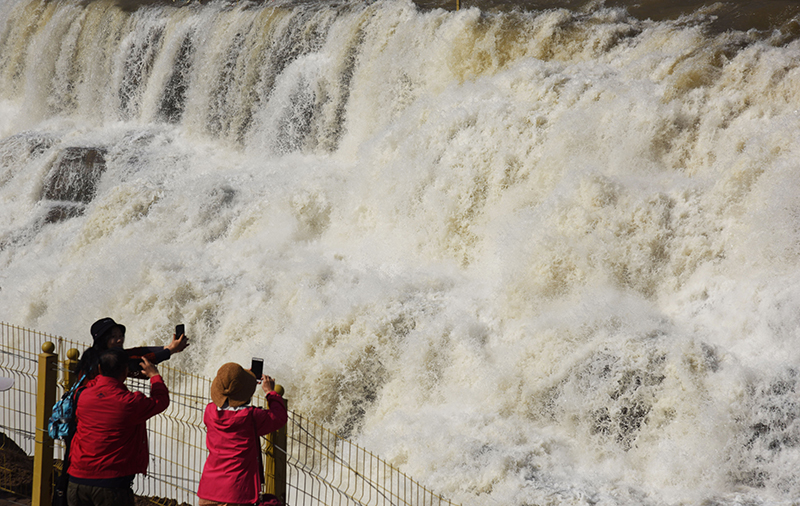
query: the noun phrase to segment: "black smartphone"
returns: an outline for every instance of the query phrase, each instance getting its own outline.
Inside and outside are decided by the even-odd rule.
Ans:
[[[176,338],[180,339],[180,336],[185,334],[185,325],[183,324],[177,324],[175,330],[175,334]]]
[[[142,371],[141,360],[142,362],[141,356],[136,358],[128,358],[128,373],[133,374]]]
[[[253,357],[251,362],[251,366],[250,370],[255,376],[258,381],[262,381],[261,380],[263,373],[263,359]]]

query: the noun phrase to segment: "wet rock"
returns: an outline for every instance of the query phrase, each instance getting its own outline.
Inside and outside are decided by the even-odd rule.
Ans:
[[[42,191],[41,200],[54,201],[45,219],[46,223],[53,223],[81,215],[86,205],[95,197],[97,183],[106,169],[105,150],[101,148],[87,147],[67,147],[62,150],[54,162],[45,182]]]
[[[45,216],[44,223],[46,224],[59,222],[82,215],[85,208],[85,204],[79,204],[63,202],[53,202]]]
[[[75,147],[64,148],[54,163],[43,189],[42,198],[52,200],[62,200],[87,203],[93,199],[96,191],[96,183],[106,168],[105,155],[105,150],[97,148]]]

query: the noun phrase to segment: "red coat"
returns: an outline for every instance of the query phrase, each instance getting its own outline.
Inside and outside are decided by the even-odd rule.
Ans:
[[[237,410],[218,410],[214,403],[209,403],[205,409],[204,422],[208,428],[206,441],[209,454],[204,466],[197,494],[202,499],[226,503],[254,503],[258,498],[261,480],[259,468],[260,444],[255,435],[262,436],[275,431],[284,426],[287,421],[287,412],[282,398],[277,393],[271,392],[267,395],[269,409],[265,410],[257,407],[249,407]]]
[[[89,382],[87,386],[80,394],[76,411],[77,427],[70,449],[69,475],[79,478],[92,479],[114,478],[146,472],[149,453],[145,421],[165,410],[169,404],[169,394],[161,375],[150,378],[151,390],[149,398],[142,393],[129,391],[124,384],[114,378],[99,376]]]

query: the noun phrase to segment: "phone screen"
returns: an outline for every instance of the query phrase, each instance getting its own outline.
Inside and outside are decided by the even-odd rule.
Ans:
[[[251,364],[251,370],[255,376],[257,380],[260,381],[263,374],[263,359],[253,357]]]
[[[184,324],[180,324],[176,326],[175,332],[176,338],[180,338],[181,335],[185,334],[185,326]]]

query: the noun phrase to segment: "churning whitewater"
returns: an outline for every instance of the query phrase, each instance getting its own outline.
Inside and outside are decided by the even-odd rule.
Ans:
[[[790,505],[800,496],[800,46],[793,23],[771,30],[708,30],[714,16],[706,8],[671,19],[637,20],[622,7],[588,6],[534,10],[422,9],[407,1],[211,3],[7,0],[0,7],[0,320],[88,342],[91,322],[108,315],[127,326],[129,345],[162,341],[183,321],[194,344],[172,364],[211,377],[221,363],[265,356],[265,370],[285,385],[295,410],[349,437],[437,492],[465,505]]]

